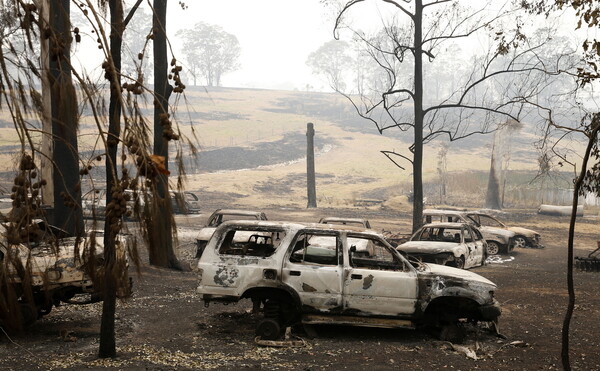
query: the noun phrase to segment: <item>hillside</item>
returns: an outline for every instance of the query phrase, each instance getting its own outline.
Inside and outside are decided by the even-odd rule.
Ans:
[[[320,205],[350,204],[356,199],[367,198],[388,199],[396,195],[404,194],[410,189],[411,175],[410,164],[404,163],[406,170],[399,169],[381,154],[381,150],[396,150],[408,155],[409,133],[387,131],[384,135],[379,135],[372,123],[357,117],[352,106],[341,96],[333,94],[293,91],[217,88],[208,89],[191,87],[187,89],[185,99],[180,99],[175,115],[181,131],[199,150],[199,156],[192,156],[189,147],[184,147],[183,158],[188,176],[186,188],[214,194],[221,193],[229,194],[233,203],[257,205],[306,205],[305,174],[306,124],[311,121],[315,126],[317,185],[318,201]],[[468,171],[472,174],[488,171],[491,136],[477,135],[451,144],[447,160],[448,171],[453,174]],[[511,169],[526,171],[531,178],[537,166],[533,129],[526,126],[514,139]],[[14,160],[12,156],[18,143],[13,127],[0,127],[0,140],[4,179],[10,182]],[[97,149],[96,129],[88,113],[84,111],[81,124],[80,151],[84,157],[92,158],[103,151]],[[425,147],[424,181],[434,184],[437,177],[437,157],[439,142],[432,142]],[[477,178],[477,190],[481,191],[481,178],[485,182],[485,176],[472,176],[471,186]],[[435,184],[425,187],[431,198],[436,193]],[[101,171],[96,171],[95,177],[101,178]],[[177,168],[173,163],[169,166],[172,171]],[[7,120],[5,112],[0,118]]]

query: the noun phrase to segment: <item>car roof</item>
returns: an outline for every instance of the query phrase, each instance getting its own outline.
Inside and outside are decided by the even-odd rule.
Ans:
[[[439,209],[425,209],[424,211],[423,209],[423,214],[440,215],[451,214],[455,215],[468,213],[464,210],[459,210]]]
[[[381,236],[380,234],[370,229],[355,226],[331,224],[315,223],[305,223],[299,222],[279,221],[257,220],[235,220],[231,221],[227,221],[221,224],[218,228],[229,228],[233,226],[250,227],[275,228],[291,229],[294,230],[305,229],[328,231],[326,230],[343,231],[357,233],[362,233]]]
[[[444,222],[440,223],[434,223],[424,224],[422,228],[428,227],[439,228],[462,228],[463,226],[470,227],[469,224],[465,223],[447,222]]]
[[[361,218],[354,218],[338,217],[333,216],[329,217],[325,217],[320,219],[319,223],[334,222],[346,222],[363,223],[367,221],[367,219]]]
[[[213,214],[214,215],[219,214],[223,214],[244,215],[258,215],[263,214],[262,212],[258,211],[251,210],[233,209],[217,209]]]

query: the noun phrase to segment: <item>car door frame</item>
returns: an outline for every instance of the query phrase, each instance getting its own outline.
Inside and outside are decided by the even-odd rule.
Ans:
[[[409,316],[415,313],[418,294],[418,276],[415,268],[396,250],[381,237],[374,235],[341,232],[344,251],[343,311],[348,314],[364,314],[384,316]],[[404,269],[402,271],[370,269],[353,267],[350,254],[349,238],[353,239],[360,238],[368,238],[378,240]]]
[[[343,260],[342,245],[339,232],[316,229],[300,229],[293,238],[282,262],[281,277],[283,283],[293,289],[299,295],[303,308],[308,311],[321,312],[333,311],[342,307]],[[292,255],[300,237],[305,234],[310,234],[322,236],[332,236],[336,237],[336,257],[337,265],[330,265],[302,262],[300,263],[291,261]]]

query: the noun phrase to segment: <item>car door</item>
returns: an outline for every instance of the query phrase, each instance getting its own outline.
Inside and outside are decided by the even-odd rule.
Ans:
[[[479,257],[476,261],[482,266],[487,258],[486,253],[486,243],[480,231],[476,228],[472,228],[473,235],[474,237],[474,241],[477,247],[477,251],[480,252]]]
[[[335,232],[302,230],[297,235],[292,244],[291,250],[285,257],[282,268],[282,281],[296,291],[300,297],[303,307],[322,312],[326,312],[342,306],[342,246],[339,236]]]
[[[393,316],[414,314],[417,295],[417,275],[413,267],[378,236],[348,234],[347,238],[344,238],[345,250],[344,279],[343,291],[344,311],[349,314],[361,314]],[[356,245],[367,246],[366,249],[357,249]]]
[[[481,261],[483,253],[483,245],[476,242],[476,237],[472,229],[468,225],[464,225],[462,232],[464,238],[463,240],[466,247],[465,268],[473,267],[481,264]]]

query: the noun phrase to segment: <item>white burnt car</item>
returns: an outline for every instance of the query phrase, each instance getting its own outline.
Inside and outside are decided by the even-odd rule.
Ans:
[[[515,233],[514,242],[515,247],[520,248],[530,247],[533,248],[544,248],[541,242],[541,235],[536,231],[520,227],[510,227],[505,224],[496,218],[488,214],[480,212],[470,212],[465,214],[476,223],[479,228],[499,228],[511,231]]]
[[[466,223],[432,223],[424,226],[415,232],[409,241],[398,246],[397,249],[418,260],[426,262],[453,266],[457,268],[466,269],[484,265],[487,258],[487,251],[486,242],[483,238],[482,234],[475,228]]]
[[[202,228],[200,230],[196,238],[196,258],[200,257],[209,240],[218,226],[226,221],[237,220],[267,220],[267,217],[264,212],[250,210],[230,209],[216,209],[209,217],[206,225]]]
[[[464,211],[440,209],[425,209],[423,212],[423,220],[424,224],[440,222],[449,222],[468,223],[477,227],[482,234],[487,243],[487,251],[488,255],[494,255],[500,253],[508,254],[514,249],[516,233],[507,229],[489,226],[478,225],[473,219],[469,217],[470,212]]]
[[[10,243],[6,237],[7,227],[0,223],[2,237],[0,245],[0,257],[1,271],[5,273],[2,278],[3,292],[8,292],[16,297],[19,307],[19,318],[24,326],[28,325],[50,312],[53,306],[57,306],[62,303],[79,304],[86,304],[102,300],[99,289],[92,278],[91,261],[95,260],[97,280],[101,280],[103,256],[103,236],[100,232],[80,238],[63,236],[65,232],[41,222],[37,228],[41,228],[46,242]],[[118,297],[125,297],[131,295],[131,282],[127,274],[128,262],[126,254],[125,237],[117,239],[117,269],[123,274],[119,279]],[[8,307],[1,305],[0,310],[0,326],[3,320],[14,320]],[[22,284],[29,281],[29,285]]]
[[[367,219],[361,218],[356,218],[334,217],[324,217],[319,220],[319,223],[326,224],[337,224],[354,226],[361,227],[368,229],[372,229],[370,223]]]
[[[245,298],[264,303],[264,318],[258,323],[256,333],[263,339],[278,339],[285,327],[298,323],[309,324],[337,324],[378,327],[404,327],[413,328],[424,324],[446,329],[440,334],[448,334],[458,327],[459,320],[496,322],[502,311],[494,297],[496,285],[482,276],[468,271],[440,265],[411,262],[397,251],[379,234],[371,230],[342,226],[263,221],[231,221],[218,226],[198,262],[199,282],[197,289],[206,305],[212,302],[236,302]],[[359,239],[366,248],[359,251],[354,245]],[[239,235],[248,236],[245,241]]]

